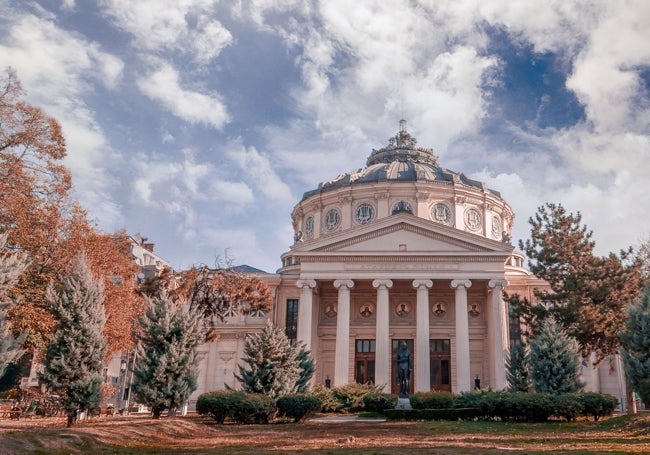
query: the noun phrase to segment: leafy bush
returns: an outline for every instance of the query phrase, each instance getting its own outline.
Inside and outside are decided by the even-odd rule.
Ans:
[[[586,392],[575,395],[582,406],[582,415],[587,416],[593,416],[595,421],[598,421],[601,416],[611,415],[618,405],[618,401],[616,397],[610,395],[592,392]]]
[[[412,395],[410,399],[411,404],[414,409],[446,409],[454,407],[454,397],[450,393],[440,392],[419,392]]]
[[[318,383],[313,389],[311,395],[320,399],[321,403],[321,412],[336,412],[340,411],[344,406],[338,401],[334,395],[334,391],[330,388],[328,388]]]
[[[553,397],[554,404],[553,409],[553,415],[557,417],[562,417],[568,421],[572,421],[583,414],[583,406],[576,394],[565,394],[563,395],[557,395]]]
[[[365,411],[376,412],[382,414],[384,413],[384,410],[390,409],[394,409],[396,405],[398,400],[398,396],[393,394],[381,393],[371,393],[364,396],[363,399],[364,407]]]
[[[231,418],[234,422],[243,424],[258,423],[267,423],[274,417],[276,410],[275,402],[272,399],[265,395],[242,392],[226,391],[218,391],[202,394],[197,401],[197,412],[202,415],[207,415],[213,418],[219,423],[223,423],[226,418]]]
[[[298,422],[320,410],[322,406],[321,400],[316,396],[308,394],[290,394],[279,398],[276,402],[279,416],[294,418],[294,422]]]
[[[202,394],[197,398],[196,409],[198,414],[202,415],[206,415],[214,419],[219,423],[224,423],[225,419],[230,416],[231,412],[230,410],[234,400],[232,395],[236,392],[226,391],[215,391]]]
[[[364,410],[364,404],[363,400],[365,395],[381,393],[381,387],[379,386],[366,384],[358,384],[354,383],[343,386],[335,387],[333,390],[334,397],[340,402],[344,410],[350,412],[356,412]]]

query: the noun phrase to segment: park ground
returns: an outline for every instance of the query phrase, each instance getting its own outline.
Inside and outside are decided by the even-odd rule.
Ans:
[[[334,421],[310,421],[303,423],[279,423],[268,425],[218,425],[210,420],[197,417],[164,418],[158,421],[144,416],[110,416],[82,422],[72,428],[66,428],[64,418],[51,418],[27,420],[0,420],[0,451],[3,455],[20,454],[252,454],[359,454],[394,455],[407,453],[411,455],[492,454],[650,454],[650,414],[615,416],[596,423],[589,421],[534,424],[495,422],[397,422],[340,420]]]

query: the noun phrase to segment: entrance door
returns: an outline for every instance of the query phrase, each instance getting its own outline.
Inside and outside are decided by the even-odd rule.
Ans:
[[[450,339],[430,339],[430,384],[432,390],[451,392],[451,362]]]
[[[374,339],[372,340],[356,340],[355,359],[355,382],[361,384],[375,384],[375,351],[376,343]]]
[[[391,367],[392,365],[391,392],[393,394],[399,394],[400,390],[400,385],[398,375],[397,356],[399,345],[402,341],[406,342],[408,349],[411,354],[411,374],[409,380],[409,394],[414,394],[413,373],[413,351],[414,343],[413,339],[393,339],[391,345],[392,343]]]

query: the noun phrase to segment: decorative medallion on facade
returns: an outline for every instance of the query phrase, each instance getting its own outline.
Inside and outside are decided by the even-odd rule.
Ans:
[[[406,317],[410,314],[411,310],[410,304],[406,303],[401,303],[396,306],[395,310],[396,314],[400,317]]]
[[[374,307],[372,304],[366,303],[362,304],[359,310],[359,313],[362,317],[367,318],[373,315],[374,313]]]
[[[325,308],[325,309],[324,313],[326,317],[331,318],[335,317],[337,314],[337,308],[335,304],[328,304]]]
[[[392,207],[391,211],[391,215],[394,215],[400,213],[406,213],[413,214],[413,211],[411,206],[408,202],[404,201],[400,201],[396,203]]]
[[[306,219],[304,228],[305,234],[308,238],[312,238],[314,233],[314,220],[311,216]]]
[[[374,220],[375,216],[375,210],[372,205],[367,203],[363,203],[356,208],[355,213],[355,221],[360,224],[364,225],[369,223]]]
[[[472,317],[477,317],[480,315],[481,311],[481,307],[478,303],[473,303],[468,305],[468,314]]]
[[[336,229],[340,224],[341,220],[341,216],[340,212],[336,209],[330,209],[327,213],[325,219],[325,228],[329,231]]]
[[[437,302],[439,303],[434,304],[432,308],[432,311],[435,317],[443,317],[445,316],[447,312],[447,308],[446,304],[442,302]]]
[[[432,220],[441,223],[450,225],[452,220],[451,211],[447,205],[442,203],[437,203],[431,207],[430,214]]]
[[[475,231],[481,228],[482,221],[480,212],[474,208],[470,208],[465,211],[464,217],[465,223],[468,229]]]

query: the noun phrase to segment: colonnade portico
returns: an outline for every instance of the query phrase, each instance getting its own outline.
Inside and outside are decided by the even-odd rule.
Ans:
[[[489,385],[495,389],[502,389],[506,387],[505,359],[508,348],[508,331],[506,309],[501,295],[508,282],[503,279],[483,280],[479,280],[488,296],[484,303],[486,307],[489,362],[485,361],[486,375],[489,368]],[[414,351],[412,355],[413,367],[413,391],[424,392],[431,390],[431,365],[430,340],[432,336],[430,322],[431,312],[430,293],[435,281],[431,279],[415,279],[410,282],[415,291],[415,329]],[[453,331],[454,347],[452,351],[455,376],[454,393],[472,390],[472,383],[470,365],[470,337],[468,307],[468,289],[474,284],[468,279],[447,279],[448,286],[454,289],[454,310]],[[371,281],[372,287],[376,289],[375,340],[374,360],[375,364],[374,383],[384,386],[384,391],[390,392],[391,380],[391,329],[390,295],[394,284],[393,279],[379,278]],[[351,312],[351,293],[359,279],[336,279],[332,286],[338,290],[336,314],[335,352],[333,386],[343,386],[350,382],[351,349],[350,338]],[[296,284],[301,290],[298,317],[297,338],[311,350],[314,310],[313,290],[322,284],[316,279],[299,279]],[[368,278],[363,278],[364,286],[368,286]],[[397,327],[404,333],[405,325]],[[405,284],[402,279],[401,285],[403,293]]]

